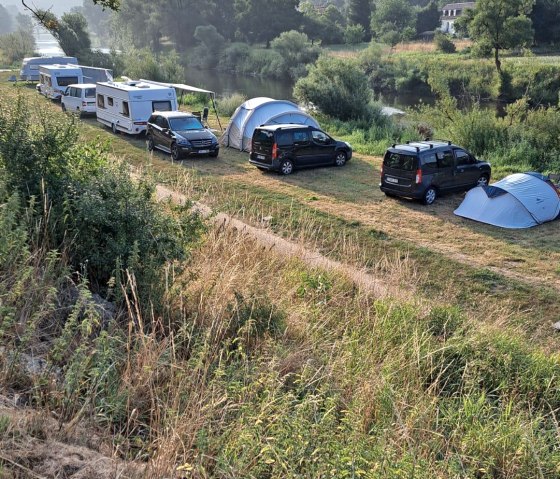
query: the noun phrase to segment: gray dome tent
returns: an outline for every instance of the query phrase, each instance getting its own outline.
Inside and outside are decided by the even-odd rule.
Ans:
[[[528,228],[558,218],[560,211],[560,193],[549,179],[538,173],[519,173],[513,174],[490,186],[472,188],[467,194],[464,200],[454,213],[459,216],[500,227],[513,229]]]
[[[264,124],[281,124],[286,123],[303,124],[318,127],[320,126],[314,118],[299,108],[296,104],[286,100],[276,100],[264,97],[259,97],[248,100],[237,108],[228,125],[220,141],[225,146],[232,147],[241,150],[250,151],[251,139],[255,128]]]

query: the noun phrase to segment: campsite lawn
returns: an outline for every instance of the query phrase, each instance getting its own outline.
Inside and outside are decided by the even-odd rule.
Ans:
[[[378,189],[380,158],[357,155],[343,168],[323,168],[299,171],[289,177],[259,171],[247,163],[247,154],[223,147],[217,159],[203,158],[189,159],[173,164],[168,155],[158,152],[147,154],[144,140],[121,135],[115,136],[90,117],[81,121],[84,138],[110,140],[110,148],[116,157],[123,158],[135,168],[150,170],[158,180],[203,202],[255,225],[269,228],[276,233],[302,242],[326,255],[367,269],[419,297],[459,306],[473,318],[513,328],[523,332],[549,350],[557,350],[557,341],[551,334],[551,325],[560,315],[560,306],[556,300],[560,286],[560,241],[560,222],[552,222],[530,230],[510,231],[476,223],[454,216],[452,211],[461,203],[464,193],[442,197],[432,206],[426,207],[416,202],[386,198]],[[50,104],[31,89],[23,88],[22,92],[34,103],[58,109],[58,105]],[[13,94],[15,90],[3,84],[1,94]]]

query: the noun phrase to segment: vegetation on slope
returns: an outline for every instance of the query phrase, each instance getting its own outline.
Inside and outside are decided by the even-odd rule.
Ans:
[[[556,417],[560,402],[558,379],[560,360],[552,339],[547,352],[527,341],[529,331],[547,316],[545,295],[532,305],[541,290],[450,261],[446,256],[415,248],[385,234],[313,209],[285,194],[235,183],[223,185],[219,177],[192,177],[191,192],[210,187],[217,205],[256,218],[267,203],[278,205],[273,229],[312,240],[304,231],[313,224],[321,229],[307,232],[325,241],[322,247],[342,256],[358,249],[373,266],[385,260],[384,276],[396,278],[388,298],[377,298],[351,284],[340,274],[311,269],[294,260],[288,262],[240,233],[212,227],[201,233],[198,219],[169,205],[155,205],[150,187],[130,181],[102,146],[106,133],[80,122],[88,137],[101,136],[92,143],[77,141],[76,123],[51,110],[29,108],[22,98],[1,110],[1,138],[12,138],[1,145],[0,280],[2,352],[0,362],[4,388],[23,396],[28,404],[57,413],[62,425],[84,419],[110,433],[107,437],[120,457],[145,462],[152,477],[162,477],[177,469],[186,477],[399,477],[404,474],[419,477],[554,477],[559,474]],[[91,251],[114,251],[103,243],[108,238],[130,249],[114,258],[114,281],[87,281]],[[145,165],[146,154],[124,138],[114,142],[130,160]],[[47,359],[47,367],[36,372],[21,367],[20,358],[29,353]],[[116,316],[106,315],[92,289],[114,300]],[[0,428],[1,441],[13,441],[9,426]],[[233,153],[228,167],[246,173]],[[148,244],[141,255],[136,252],[146,240]],[[163,163],[153,158],[152,170]],[[177,166],[168,165],[170,178]],[[428,277],[413,273],[425,269]],[[143,291],[136,287],[143,276]]]

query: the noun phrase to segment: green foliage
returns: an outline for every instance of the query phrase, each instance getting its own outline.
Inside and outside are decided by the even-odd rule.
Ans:
[[[135,49],[133,48],[126,51],[122,56],[122,72],[127,76],[134,79],[145,78],[156,81],[171,82],[180,81],[184,76],[183,68],[178,54],[174,51],[155,55],[147,48],[141,49]]]
[[[417,35],[427,31],[433,31],[437,30],[440,25],[440,10],[438,4],[435,0],[430,0],[428,4],[424,7],[418,10],[416,20],[416,24],[415,26]]]
[[[50,11],[39,11],[37,15],[41,22],[57,40],[61,48],[66,55],[80,57],[87,54],[91,48],[91,42],[88,31],[87,21],[81,13],[73,12],[66,13],[59,19]]]
[[[372,12],[372,6],[370,0],[349,0],[347,10],[348,25],[355,27],[359,25],[362,29],[363,35],[367,35],[369,40],[370,34],[370,24]]]
[[[526,15],[530,13],[535,0],[479,0],[474,9],[466,11],[459,25],[466,26],[471,37],[475,42],[481,42],[491,45],[494,51],[496,70],[501,73],[501,62],[498,56],[501,50],[522,46],[530,44],[533,38],[533,33],[531,21]]]
[[[75,120],[70,117],[59,122],[54,122],[50,113],[46,110],[38,110],[36,119],[32,117],[31,111],[22,96],[18,96],[15,103],[2,102],[0,106],[0,166],[6,175],[8,186],[12,191],[17,191],[26,202],[32,196],[38,196],[43,193],[52,198],[61,199],[66,180],[72,173],[69,163],[70,159],[68,153],[77,140],[77,134]]]
[[[144,182],[136,183],[131,180],[129,174],[121,165],[110,167],[104,167],[93,181],[85,181],[75,184],[65,204],[67,226],[73,234],[74,240],[73,252],[75,264],[83,264],[93,284],[103,288],[115,274],[117,264],[123,269],[135,273],[138,290],[144,293],[157,286],[157,279],[163,265],[174,260],[184,260],[187,254],[186,245],[193,240],[200,226],[198,218],[188,213],[188,207],[177,207],[173,215],[163,213],[153,200],[154,186]]]
[[[0,35],[0,63],[6,66],[11,66],[20,61],[25,57],[33,54],[35,47],[35,40],[31,32],[25,30],[19,29],[16,31],[11,33]]]
[[[327,115],[344,120],[363,118],[368,114],[368,104],[371,98],[371,91],[367,84],[367,78],[356,63],[323,56],[310,68],[308,76],[299,80],[296,84],[294,90],[294,96],[300,101],[307,104],[311,104]]]
[[[359,24],[353,25],[347,25],[347,26],[344,32],[344,39],[345,43],[350,44],[356,44],[361,43],[364,39],[365,35],[365,31],[363,26]]]
[[[219,56],[225,45],[225,39],[216,29],[212,24],[208,26],[197,26],[195,30],[194,37],[200,44],[194,51],[193,56],[197,59],[193,62],[191,58],[191,63],[198,65],[204,68],[213,68],[219,63]]]
[[[239,106],[247,100],[247,98],[240,94],[233,94],[228,96],[218,98],[216,102],[217,109],[220,114],[227,117],[231,117]]]
[[[415,27],[415,17],[414,12],[409,3],[405,0],[380,0],[377,4],[371,19],[371,29],[374,35],[380,38],[385,42],[393,46],[403,40],[413,38],[416,32]]]
[[[271,48],[281,54],[284,61],[283,68],[289,72],[290,77],[297,79],[302,73],[305,73],[306,65],[312,63],[318,58],[320,51],[318,47],[313,45],[305,34],[292,30],[281,34],[271,42]]]
[[[539,171],[545,173],[552,173],[560,170],[560,147],[557,140],[560,130],[558,125],[560,114],[556,108],[546,108],[530,109],[528,99],[522,99],[507,107],[505,116],[499,117],[476,105],[468,109],[459,109],[454,99],[446,98],[433,107],[423,107],[420,116],[434,127],[437,137],[451,138],[457,143],[469,149],[476,154],[491,162],[495,173],[502,174],[524,171]]]
[[[456,49],[455,45],[450,38],[446,35],[440,32],[437,32],[434,39],[436,46],[437,50],[446,53],[455,53]]]

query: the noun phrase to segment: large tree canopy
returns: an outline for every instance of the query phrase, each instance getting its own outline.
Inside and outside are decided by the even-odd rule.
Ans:
[[[535,0],[479,0],[474,9],[468,10],[456,23],[461,30],[467,29],[470,36],[475,42],[489,44],[493,50],[497,70],[501,73],[501,62],[499,56],[501,50],[513,48],[530,44],[533,38],[532,22],[528,16],[531,12]]]

